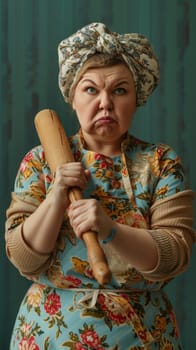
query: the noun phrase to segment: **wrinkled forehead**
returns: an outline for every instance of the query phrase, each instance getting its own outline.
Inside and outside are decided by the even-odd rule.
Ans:
[[[122,63],[120,64],[114,65],[107,67],[88,68],[88,69],[84,71],[82,75],[80,75],[80,77],[75,85],[75,89],[78,85],[89,83],[92,83],[96,85],[103,86],[115,86],[120,84],[135,85],[135,84],[132,73],[128,67],[124,64]]]
[[[98,81],[105,77],[111,77],[111,79],[123,79],[127,78],[130,82],[136,86],[136,82],[132,72],[122,57],[118,56],[114,56],[107,54],[95,54],[86,61],[76,73],[75,81],[71,88],[70,95],[72,101],[75,90],[80,81],[87,77],[90,79]]]

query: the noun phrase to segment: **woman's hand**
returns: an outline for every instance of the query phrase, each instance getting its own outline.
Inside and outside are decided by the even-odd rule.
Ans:
[[[93,199],[82,199],[73,202],[69,208],[68,215],[72,226],[74,231],[79,238],[82,238],[82,234],[88,231],[92,231],[97,232],[99,240],[103,239],[109,235],[114,224],[112,220],[105,212],[102,208],[97,200]]]
[[[68,162],[70,163],[63,164],[59,166],[56,170],[54,182],[53,187],[51,194],[57,203],[63,205],[65,210],[69,205],[70,203],[68,195],[68,191],[70,187],[77,187],[81,189],[82,190],[84,189],[87,183],[90,174],[89,170],[84,170],[84,169],[81,163],[77,162]]]
[[[55,246],[66,208],[69,206],[70,202],[68,196],[68,188],[76,186],[83,190],[88,180],[89,175],[89,171],[84,170],[81,163],[77,162],[71,162],[62,165],[57,168],[52,189],[50,193],[35,211],[25,221],[23,227],[23,235],[26,242],[31,248],[40,253],[48,253],[52,252]]]

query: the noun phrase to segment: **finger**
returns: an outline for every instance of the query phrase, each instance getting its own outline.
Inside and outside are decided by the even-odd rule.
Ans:
[[[71,163],[72,162],[68,163],[62,164],[57,168],[57,171],[64,171],[70,173],[68,172],[72,173],[75,172],[73,173],[77,173],[79,174],[84,173],[84,171],[83,167],[81,163],[77,162]]]
[[[69,207],[73,210],[79,208],[81,211],[83,207],[84,210],[94,210],[96,212],[98,207],[98,203],[96,199],[79,199],[79,200],[72,202],[71,206]]]
[[[87,182],[86,176],[77,171],[63,170],[62,169],[57,172],[56,171],[55,182],[55,183],[59,184],[64,185],[67,187],[70,186],[75,187],[79,187],[82,189],[86,186]]]
[[[81,215],[79,218],[74,218],[74,219],[71,223],[72,226],[74,231],[79,238],[82,238],[82,235],[86,232],[92,231],[96,232],[98,231],[96,226],[93,224],[92,224],[91,220],[89,220]]]
[[[89,230],[92,231],[98,231],[98,226],[99,218],[97,208],[96,206],[96,209],[92,208],[92,204],[95,200],[88,199],[86,200],[82,199],[74,202],[70,205],[69,213],[68,213],[70,220],[70,222],[73,228],[77,235],[80,235]]]

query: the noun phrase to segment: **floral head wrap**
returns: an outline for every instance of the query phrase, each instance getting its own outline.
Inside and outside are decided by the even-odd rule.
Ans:
[[[111,32],[103,23],[92,23],[77,31],[77,32],[61,42],[58,47],[59,63],[59,86],[66,102],[70,102],[70,98],[71,92],[80,70],[89,57],[97,53],[108,53],[114,56],[120,55],[128,66],[132,73],[136,88],[137,106],[143,105],[158,83],[159,79],[159,66],[158,61],[147,38],[140,34],[133,33],[120,35],[119,33]]]

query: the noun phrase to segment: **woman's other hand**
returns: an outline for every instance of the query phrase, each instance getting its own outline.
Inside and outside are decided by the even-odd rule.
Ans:
[[[97,232],[99,240],[106,238],[110,232],[114,224],[111,218],[107,215],[97,200],[93,199],[82,199],[74,202],[70,205],[68,213],[70,221],[74,231],[79,238],[82,238],[82,234],[86,232],[91,231]]]
[[[63,205],[65,209],[69,206],[70,203],[68,194],[69,188],[73,187],[77,187],[82,190],[84,189],[87,183],[90,174],[89,170],[85,170],[80,162],[68,162],[70,163],[63,164],[59,166],[56,170],[53,188],[51,194],[57,203]]]

